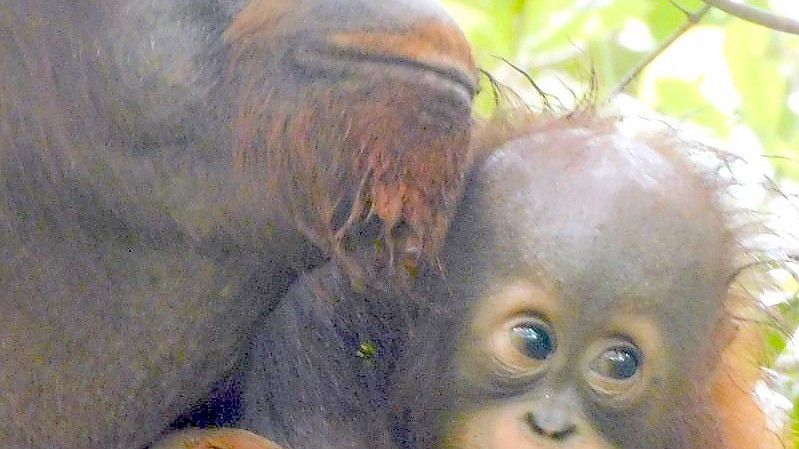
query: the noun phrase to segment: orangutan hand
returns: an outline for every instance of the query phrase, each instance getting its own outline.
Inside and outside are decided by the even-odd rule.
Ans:
[[[191,429],[172,434],[155,444],[151,449],[283,449],[282,447],[249,431],[238,429]]]

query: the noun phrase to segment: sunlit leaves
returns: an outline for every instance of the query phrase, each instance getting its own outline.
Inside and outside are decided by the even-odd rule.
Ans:
[[[786,81],[779,71],[780,62],[768,56],[774,31],[739,21],[735,21],[726,27],[726,39],[724,51],[734,83],[741,100],[740,113],[745,122],[762,136],[769,136],[776,132],[780,122],[786,97]]]
[[[596,73],[599,98],[609,93],[651,53],[689,20],[687,14],[696,13],[704,4],[699,0],[593,0],[443,0],[474,45],[479,64],[503,82],[522,91],[530,91],[526,81],[494,56],[507,58],[531,74],[538,83],[560,95],[583,94],[589,89],[589,74]],[[781,176],[798,176],[799,166],[799,38],[750,24],[713,9],[703,20],[658,57],[625,90],[639,101],[660,113],[707,128],[712,137],[728,139],[730,126],[748,126],[758,138],[766,154],[780,156],[772,160]],[[492,99],[486,95],[478,100],[478,111],[490,111]],[[746,2],[766,9],[772,6],[768,0]]]
[[[697,85],[687,81],[672,79],[663,79],[656,83],[656,106],[665,114],[702,125],[712,129],[720,135],[724,135],[726,128],[726,116],[704,99]]]

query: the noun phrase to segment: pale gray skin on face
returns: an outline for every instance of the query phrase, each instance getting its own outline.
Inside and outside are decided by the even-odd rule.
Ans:
[[[295,228],[292,218],[250,174],[234,170],[235,132],[232,119],[244,84],[229,63],[230,45],[223,35],[247,3],[241,0],[145,0],[77,1],[21,0],[0,3],[0,276],[0,437],[7,446],[24,449],[55,448],[137,449],[156,439],[172,420],[207,394],[211,386],[232,370],[249,329],[259,316],[272,308],[299,271],[325,259]],[[310,63],[290,65],[290,51],[316,50],[333,31],[394,32],[419,19],[453,23],[440,9],[422,6],[425,1],[387,2],[300,0],[285,3],[293,14],[272,20],[274,39],[263,42],[275,58],[244,61],[259,70],[249,99],[277,92],[285,99],[306,95],[310,104],[315,92],[373,80],[369,87],[381,92],[381,82],[401,80],[411,86],[427,69],[410,61],[359,65],[329,58],[318,71]],[[449,78],[435,75],[416,85],[434,92],[444,105],[456,102],[459,111],[440,120],[468,124],[469,93]],[[297,112],[286,99],[280,112],[290,115]]]
[[[398,292],[351,293],[345,275],[332,264],[301,277],[277,311],[264,318],[254,336],[245,387],[243,427],[292,447],[515,449],[684,449],[720,447],[722,440],[708,397],[708,380],[716,359],[714,333],[731,273],[732,242],[714,196],[716,186],[704,181],[682,155],[610,132],[577,124],[526,136],[495,151],[474,169],[443,251],[443,273],[434,269],[421,271],[413,300]],[[508,341],[507,322],[544,321],[552,333],[555,348],[545,361],[531,360]],[[640,366],[630,380],[615,382],[590,371],[604,367],[591,362],[620,343],[638,350]],[[377,354],[371,364],[358,354],[360,342],[374,342]],[[281,322],[295,335],[276,330]]]

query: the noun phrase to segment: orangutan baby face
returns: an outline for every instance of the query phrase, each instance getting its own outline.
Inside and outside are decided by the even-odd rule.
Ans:
[[[452,397],[443,423],[443,446],[464,449],[605,449],[709,447],[696,442],[715,431],[714,416],[706,410],[709,372],[714,362],[714,330],[721,315],[729,276],[729,237],[709,187],[673,154],[613,134],[573,128],[525,138],[505,146],[484,163],[466,197],[451,238],[460,250],[448,255],[448,281],[456,301],[470,303],[460,320],[466,324],[451,324],[463,338],[451,362],[456,379],[445,387]]]
[[[471,408],[454,419],[450,435],[454,447],[461,449],[506,448],[540,449],[565,447],[579,449],[617,448],[595,429],[593,406],[619,411],[644,407],[656,398],[664,376],[665,353],[659,343],[662,339],[658,324],[645,315],[625,310],[611,317],[605,329],[592,329],[586,333],[573,327],[583,325],[574,321],[575,306],[559,299],[556,291],[522,280],[508,282],[504,287],[487,295],[477,306],[468,344],[459,355],[457,363],[464,379],[490,392],[482,406]]]

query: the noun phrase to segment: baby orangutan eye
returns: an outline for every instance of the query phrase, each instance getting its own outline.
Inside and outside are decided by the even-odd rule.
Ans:
[[[555,346],[554,338],[551,328],[545,323],[538,321],[530,321],[515,325],[511,330],[511,341],[515,347],[529,358],[541,361],[545,360],[554,352]]]
[[[639,370],[640,364],[640,356],[639,352],[636,348],[630,347],[617,346],[609,349],[600,354],[591,364],[591,370],[600,375],[611,379],[622,380],[629,379],[636,375]]]
[[[637,386],[641,384],[643,355],[639,349],[630,343],[622,342],[612,342],[593,358],[588,367],[587,379],[592,389],[603,396],[612,397],[619,397],[635,391]]]

